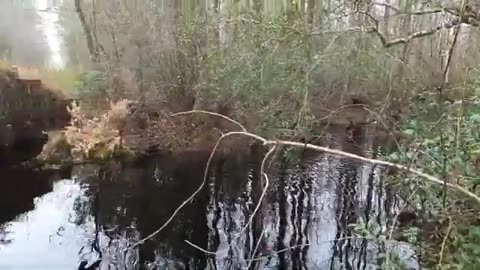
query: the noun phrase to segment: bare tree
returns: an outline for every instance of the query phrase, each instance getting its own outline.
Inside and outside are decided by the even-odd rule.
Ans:
[[[99,54],[98,50],[95,45],[94,40],[94,35],[91,28],[90,27],[87,22],[85,14],[82,8],[81,1],[82,0],[75,0],[75,9],[81,23],[87,43],[87,45],[89,50],[90,56],[93,62],[98,62],[99,60]]]

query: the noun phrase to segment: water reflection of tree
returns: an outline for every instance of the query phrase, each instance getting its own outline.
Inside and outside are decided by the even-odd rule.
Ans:
[[[378,177],[374,169],[365,167],[361,164],[323,155],[305,156],[298,165],[278,160],[270,171],[270,188],[262,205],[252,224],[240,235],[259,199],[264,185],[259,173],[261,154],[247,157],[229,158],[215,162],[209,177],[209,183],[200,194],[177,215],[169,226],[153,239],[145,242],[129,255],[116,256],[132,262],[174,262],[179,267],[204,268],[208,265],[220,269],[237,269],[248,266],[250,258],[270,254],[290,247],[299,246],[255,262],[253,269],[260,269],[267,266],[282,269],[323,268],[342,264],[348,269],[364,268],[369,264],[372,252],[367,241],[350,239],[352,232],[347,225],[362,220],[369,222],[385,222],[385,212],[391,212],[392,201],[385,198],[384,188],[377,186]],[[180,204],[195,190],[202,180],[208,154],[191,153],[174,157],[150,159],[134,164],[127,165],[119,163],[102,168],[89,183],[90,198],[86,206],[78,208],[80,212],[90,212],[97,225],[97,235],[91,244],[100,242],[98,249],[104,259],[123,252],[122,248],[148,235],[160,227]],[[216,252],[216,256],[210,256],[197,249],[186,244],[185,239],[205,249]],[[252,254],[260,238],[258,252]],[[361,172],[366,169],[371,171],[366,174]]]
[[[375,166],[361,163],[349,160],[343,160],[340,170],[341,174],[337,188],[338,197],[336,203],[338,205],[337,218],[337,233],[335,238],[340,240],[336,241],[332,260],[331,269],[335,269],[340,265],[346,269],[367,269],[369,266],[381,264],[379,260],[381,249],[378,243],[372,242],[364,238],[360,239],[353,233],[351,225],[360,222],[376,228],[388,228],[391,224],[396,204],[398,201],[395,194],[391,188],[385,185],[383,177],[381,177],[381,170]],[[359,154],[366,154],[363,150],[354,145],[346,144],[347,146],[347,151]],[[372,155],[375,156],[377,151],[376,146],[373,144]],[[367,169],[367,173],[362,173]]]
[[[136,165],[111,164],[98,170],[96,174],[88,180],[88,199],[77,204],[77,222],[84,222],[89,218],[94,218],[96,226],[95,239],[91,239],[92,249],[102,254],[105,262],[112,261],[113,256],[139,262],[154,261],[163,258],[167,260],[176,261],[184,265],[200,263],[197,258],[202,258],[203,254],[184,243],[184,239],[190,239],[195,242],[206,243],[205,193],[199,197],[182,211],[168,227],[152,241],[148,241],[144,244],[139,246],[138,250],[123,254],[123,250],[129,245],[148,235],[162,225],[169,217],[173,211],[193,190],[201,180],[200,164],[189,164],[187,171],[186,164],[177,163],[171,167],[171,161],[165,160],[151,159]]]

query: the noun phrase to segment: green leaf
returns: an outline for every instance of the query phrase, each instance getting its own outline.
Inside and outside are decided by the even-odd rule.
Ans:
[[[414,120],[411,120],[409,124],[411,126],[409,127],[416,128],[418,125],[418,121],[416,119],[412,119]]]
[[[480,122],[480,114],[473,114],[469,117],[470,119],[470,121],[474,122],[478,122],[476,123]]]
[[[390,160],[394,161],[398,161],[399,159],[399,155],[397,153],[393,153],[389,155],[388,158]]]
[[[424,145],[427,146],[431,145],[436,143],[436,141],[432,139],[428,139],[428,138],[424,140]]]
[[[408,135],[412,135],[415,134],[415,130],[411,129],[407,129],[402,132]]]

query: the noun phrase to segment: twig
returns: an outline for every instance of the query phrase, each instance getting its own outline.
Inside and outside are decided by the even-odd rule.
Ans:
[[[244,233],[247,228],[253,221],[253,219],[260,207],[269,185],[269,179],[267,175],[264,171],[265,163],[269,156],[273,153],[277,146],[276,143],[267,153],[262,161],[261,166],[261,173],[265,179],[265,185],[257,204],[248,221],[240,232],[239,236]]]
[[[405,207],[404,205],[401,210],[398,211],[394,217],[391,228],[390,227],[389,233],[386,244],[385,251],[386,255],[385,264],[387,270],[390,265],[390,257],[391,241],[393,237],[393,233],[395,229],[398,218]],[[410,193],[410,194],[406,200],[408,202],[415,196],[416,190],[416,188],[414,191]]]
[[[381,165],[396,168],[401,170],[406,171],[421,177],[430,182],[442,185],[444,184],[443,181],[431,175],[427,174],[415,169],[408,168],[407,166],[386,161],[376,159],[372,159],[364,157],[354,154],[342,151],[320,146],[296,142],[286,141],[278,141],[278,144],[280,145],[309,148],[310,150],[314,150],[344,157],[368,163],[375,165]],[[447,182],[447,186],[456,190],[464,194],[478,202],[480,205],[480,197],[471,192],[464,188],[456,184],[448,183]],[[276,141],[269,141],[262,138],[264,140],[264,144],[268,145],[276,143]],[[258,135],[247,133],[242,134],[257,139]]]
[[[183,241],[195,248],[207,254],[214,255],[216,255],[216,252],[209,251],[198,246],[187,240],[185,240]]]
[[[449,215],[449,223],[446,234],[443,239],[441,248],[439,260],[438,265],[438,269],[441,269],[444,253],[446,245],[446,243],[448,239],[452,226],[452,219]]]
[[[445,87],[448,83],[448,79],[452,57],[457,42],[461,27],[460,23],[454,30],[455,32],[453,41],[448,53],[448,56],[445,68],[443,74],[443,79],[442,84],[440,88],[439,95],[439,103],[443,102],[443,91]],[[446,152],[444,148],[443,137],[443,133],[441,133],[440,136],[442,143],[442,148],[444,157],[443,158],[443,177],[444,182],[443,203],[443,207],[446,207],[448,193],[447,195],[447,182],[448,180],[446,174]],[[464,16],[467,0],[462,0],[461,8],[460,13],[460,19]],[[442,106],[439,108],[443,108]]]
[[[397,12],[398,12],[402,11],[397,7],[389,3],[376,2],[372,2],[371,5],[381,6],[386,7],[393,10]]]
[[[214,147],[208,159],[206,166],[202,183],[200,185],[191,196],[184,201],[173,213],[167,221],[158,229],[146,237],[137,242],[131,246],[126,249],[132,249],[148,240],[156,235],[162,231],[173,219],[179,211],[199,193],[205,184],[207,180],[209,168],[214,155],[218,147],[222,141],[222,140],[231,135],[231,134],[228,133],[221,136]]]
[[[411,161],[410,162],[409,167],[411,167],[415,161],[418,156],[419,153],[421,153],[421,149],[425,143],[425,140],[423,140],[416,148],[414,152],[414,154]],[[434,127],[435,129],[444,117],[443,113],[440,118],[430,127],[426,134],[429,134],[433,131]]]
[[[443,74],[443,82],[441,87],[441,91],[443,88],[448,81],[448,75],[453,54],[455,46],[457,42],[460,30],[461,24],[459,23],[455,29],[454,40],[453,38],[452,44],[449,50],[446,65]],[[461,18],[464,16],[466,4],[467,0],[463,0],[460,12],[460,20],[461,22]]]
[[[241,237],[241,236],[250,225],[253,221],[253,219],[258,211],[260,207],[267,190],[269,185],[269,179],[267,175],[264,171],[266,161],[276,148],[275,144],[267,153],[264,157],[261,164],[261,173],[265,179],[266,182],[261,195],[256,206],[254,210],[250,216],[248,222],[244,225],[242,229],[236,238],[235,238],[228,244],[227,248],[228,248],[232,245],[234,240],[236,240]],[[211,251],[207,251],[208,254],[215,254],[215,252]],[[228,136],[228,133],[223,136]]]
[[[263,229],[260,235],[256,245],[251,255],[251,260],[250,258],[249,263],[246,269],[251,269],[251,267],[254,262],[254,257],[257,252],[258,249],[261,243],[263,236],[265,232],[265,229]]]
[[[379,23],[377,19],[372,15],[368,12],[360,12],[365,15],[374,23],[374,27],[367,28],[366,32],[371,32],[375,33],[380,40],[383,46],[387,48],[391,47],[395,45],[408,43],[413,39],[419,38],[431,35],[437,32],[442,29],[446,28],[450,28],[457,24],[453,24],[455,23],[449,24],[443,24],[430,29],[421,31],[415,32],[411,34],[406,37],[400,38],[396,38],[388,41],[384,34],[381,33],[379,29]]]

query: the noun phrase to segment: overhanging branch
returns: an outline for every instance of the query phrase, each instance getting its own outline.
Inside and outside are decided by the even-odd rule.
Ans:
[[[405,44],[409,42],[413,39],[419,38],[431,35],[445,28],[450,28],[458,24],[458,22],[455,22],[447,24],[443,24],[430,29],[415,32],[407,36],[408,37],[396,38],[388,41],[384,34],[380,32],[379,27],[379,23],[377,19],[368,12],[363,12],[372,22],[375,26],[366,28],[365,32],[374,33],[380,40],[383,46],[387,48],[396,45],[401,44]]]

